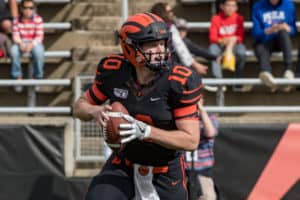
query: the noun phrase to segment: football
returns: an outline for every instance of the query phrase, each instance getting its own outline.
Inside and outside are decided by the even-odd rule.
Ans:
[[[126,108],[119,102],[115,102],[111,105],[112,109],[108,114],[110,119],[107,122],[106,132],[105,130],[104,133],[104,137],[107,144],[113,151],[117,152],[121,150],[124,148],[124,144],[121,144],[121,137],[119,133],[119,125],[123,123],[129,123],[119,114],[121,113],[125,114],[129,114]]]

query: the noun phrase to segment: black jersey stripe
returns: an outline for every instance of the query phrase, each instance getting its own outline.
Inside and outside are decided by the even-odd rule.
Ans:
[[[87,100],[90,104],[95,105],[97,104],[94,100],[92,96],[90,94],[90,90],[87,90],[87,92],[86,90],[84,94]]]
[[[100,105],[105,102],[103,101],[98,99],[94,94],[91,89],[90,87],[90,89],[86,91],[85,95],[87,98],[89,102],[90,103],[94,105]]]
[[[203,85],[201,82],[200,85],[197,87],[191,90],[185,90],[184,89],[183,94],[191,94],[196,92],[200,90],[202,90],[200,89],[204,86]]]
[[[201,92],[200,94],[195,97],[194,97],[190,99],[181,99],[180,102],[186,104],[190,104],[198,102],[202,96]]]
[[[125,23],[124,23],[122,27],[124,27],[128,25],[135,26],[141,29],[142,29],[145,27],[140,24],[136,22],[130,21]]]
[[[102,101],[100,102],[104,102],[107,98],[107,96],[103,93],[102,92],[97,86],[95,83],[94,83],[91,89],[90,90],[91,94],[97,98],[97,100]]]
[[[173,109],[173,115],[176,117],[180,117],[190,115],[196,113],[197,113],[197,104],[193,104],[193,105],[188,106],[175,109],[174,111]]]

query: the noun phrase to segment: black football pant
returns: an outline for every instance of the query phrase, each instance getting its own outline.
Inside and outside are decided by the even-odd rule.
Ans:
[[[126,163],[124,159],[116,159],[116,155],[114,153],[108,160],[102,170],[98,175],[94,177],[89,187],[88,191],[86,195],[85,200],[131,200],[134,196],[135,191],[134,191],[133,168]],[[160,173],[154,174],[153,179],[153,183],[159,195],[161,200],[187,200],[187,191],[185,181],[185,177],[183,161],[183,157],[170,161],[169,169],[167,173]]]

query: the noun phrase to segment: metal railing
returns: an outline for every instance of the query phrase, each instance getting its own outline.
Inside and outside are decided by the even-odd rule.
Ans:
[[[207,112],[216,113],[279,113],[277,112],[299,113],[300,111],[300,106],[205,106]]]
[[[34,86],[70,86],[71,84],[71,80],[67,79],[54,79],[50,80],[44,79],[38,80],[32,79],[22,80],[18,80],[0,79],[0,87],[15,86],[24,86],[28,87],[27,94],[27,106],[25,107],[0,107],[0,113],[16,114],[33,113],[43,113],[48,114],[46,113],[66,114],[70,114],[71,112],[71,108],[69,107],[36,107],[35,105],[36,95],[34,90]]]
[[[223,107],[225,104],[225,93],[222,89],[223,84],[224,85],[263,85],[263,83],[260,79],[256,78],[244,78],[238,79],[228,78],[225,78],[221,79],[203,79],[203,84],[206,85],[212,85],[219,86],[217,91],[216,94],[216,98],[217,106]],[[300,78],[296,78],[291,80],[282,78],[275,78],[275,84],[280,85],[300,85]],[[232,109],[231,113],[232,112],[240,112],[242,111],[238,109],[236,110]],[[259,108],[258,110],[254,112],[260,112]],[[247,107],[248,109],[250,108],[251,109],[251,107]],[[253,110],[256,108],[254,107],[252,109]],[[280,110],[277,111],[281,112]]]
[[[3,114],[70,114],[71,112],[71,108],[69,107],[0,107],[0,113]]]
[[[122,6],[121,10],[122,14],[121,12],[122,19],[121,23],[124,23],[128,17],[128,0],[122,0]]]
[[[48,29],[63,30],[68,30],[72,28],[72,24],[69,22],[45,22],[44,25],[44,29]]]
[[[106,158],[106,152],[110,151],[105,144],[102,135],[102,131],[97,123],[93,121],[87,122],[82,121],[76,118],[75,121],[75,160],[80,162],[95,161],[104,161]],[[78,76],[75,78],[74,85],[75,90],[74,99],[78,99],[81,94],[83,93],[82,89],[83,85],[92,83],[93,76]]]
[[[40,3],[55,4],[63,4],[72,2],[72,0],[35,0],[36,3]],[[18,3],[22,2],[20,1],[22,0],[17,0]],[[9,0],[5,0],[6,4],[8,1]]]
[[[204,30],[208,30],[210,26],[210,22],[187,22],[187,26],[189,30],[198,30],[200,29]],[[249,22],[244,22],[244,27],[247,29],[251,29],[253,27],[253,23],[248,21]],[[296,22],[296,25],[299,30],[300,26],[300,21]]]
[[[50,58],[70,58],[72,56],[72,52],[68,50],[57,50],[55,51],[46,51],[45,53],[45,57]]]
[[[214,3],[218,1],[216,0],[180,0],[182,3],[187,4],[193,4],[208,3]],[[251,1],[249,0],[238,0],[239,3],[248,3]],[[296,3],[299,3],[300,1],[298,0],[292,0]]]
[[[207,85],[211,85],[220,86],[220,88],[217,92],[216,96],[218,104],[215,106],[205,106],[206,110],[213,113],[266,113],[283,112],[287,112],[291,113],[300,112],[300,106],[224,106],[225,92],[221,91],[221,86],[226,85],[243,85],[247,84],[252,85],[261,85],[263,84],[260,79],[255,78],[235,79],[221,79],[203,78],[203,84]],[[106,153],[108,149],[103,140],[101,130],[97,124],[97,123],[93,121],[87,122],[80,121],[79,119],[75,119],[76,149],[76,161],[84,162],[87,161],[104,161],[106,158]],[[94,76],[78,76],[75,80],[75,99],[78,99],[82,92],[83,85],[92,83]],[[289,80],[281,78],[275,79],[276,84],[281,85],[300,85],[300,78]]]

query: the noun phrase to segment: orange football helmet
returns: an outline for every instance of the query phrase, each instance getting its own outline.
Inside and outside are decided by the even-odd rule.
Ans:
[[[162,69],[167,66],[168,57],[168,46],[169,32],[165,23],[160,17],[151,13],[140,13],[132,16],[128,18],[126,22],[122,25],[119,36],[121,40],[121,47],[124,55],[126,59],[136,67],[145,66],[152,70],[157,71]],[[163,40],[165,41],[165,52],[160,52],[165,55],[161,57],[162,59],[155,63],[151,63],[151,60],[146,58],[146,53],[142,50],[141,45],[146,42],[156,41]]]

